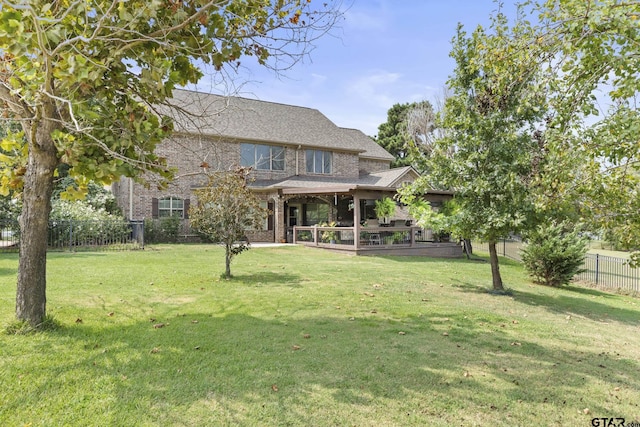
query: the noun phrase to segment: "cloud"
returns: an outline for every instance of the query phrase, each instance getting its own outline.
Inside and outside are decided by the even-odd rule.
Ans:
[[[378,13],[374,14],[369,11],[361,10],[355,10],[351,9],[344,13],[346,26],[353,30],[366,31],[380,31],[385,29],[387,25],[385,17]]]
[[[315,73],[312,73],[311,76],[311,83],[310,83],[312,87],[317,87],[321,85],[327,80],[327,76]]]
[[[402,74],[384,71],[376,71],[368,75],[360,77],[350,83],[349,92],[363,99],[368,105],[387,106],[388,109],[392,104],[392,96],[387,94],[394,91],[390,90],[401,80]]]

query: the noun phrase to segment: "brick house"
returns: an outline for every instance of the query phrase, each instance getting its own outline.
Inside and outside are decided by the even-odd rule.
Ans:
[[[193,191],[207,183],[207,171],[228,170],[236,165],[253,167],[251,186],[272,213],[265,221],[264,231],[247,232],[250,241],[265,242],[293,241],[293,226],[313,226],[323,222],[336,222],[338,226],[357,227],[365,220],[374,218],[373,207],[376,200],[386,196],[393,196],[403,183],[415,180],[419,176],[412,167],[390,168],[393,156],[359,130],[340,128],[315,109],[235,97],[230,97],[180,90],[174,92],[173,106],[159,108],[159,113],[172,116],[175,124],[174,135],[158,147],[157,154],[166,158],[169,165],[177,169],[176,176],[167,189],[159,189],[152,185],[147,188],[126,177],[114,184],[112,190],[120,207],[129,219],[136,220],[176,215],[188,222],[189,205],[196,202]],[[403,209],[398,209],[397,220],[399,224],[410,225],[410,219]],[[430,194],[432,202],[437,203],[451,196],[444,192]]]

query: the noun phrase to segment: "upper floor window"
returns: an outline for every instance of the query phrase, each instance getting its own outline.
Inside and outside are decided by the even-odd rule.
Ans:
[[[326,174],[331,174],[332,153],[328,151],[318,150],[306,150],[306,169],[307,173]]]
[[[271,170],[284,171],[285,163],[285,151],[284,147],[257,144],[241,143],[241,166],[250,167],[259,170]]]
[[[164,217],[170,217],[174,216],[180,218],[185,218],[185,201],[182,199],[174,197],[165,197],[167,198],[158,199],[157,216],[161,218]]]

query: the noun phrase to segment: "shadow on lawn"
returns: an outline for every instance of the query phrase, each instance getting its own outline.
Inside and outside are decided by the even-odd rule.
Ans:
[[[423,256],[404,256],[382,255],[373,255],[372,258],[378,258],[382,259],[396,262],[401,263],[409,263],[413,264],[418,263],[439,263],[439,264],[452,262],[451,263],[467,262],[467,259],[462,257],[458,258],[438,258]]]
[[[570,286],[555,289],[546,288],[556,292],[552,295],[525,291],[521,289],[507,289],[508,294],[504,295],[524,304],[535,306],[541,306],[553,313],[565,315],[579,315],[595,321],[611,320],[631,325],[640,325],[640,319],[635,310],[613,307],[609,304],[600,302],[594,298],[603,298],[608,299],[617,297],[615,295],[595,290]],[[451,286],[464,292],[482,294],[491,294],[491,290],[485,287],[459,281]],[[495,295],[499,297],[503,295]]]
[[[640,388],[638,378],[628,374],[640,370],[638,361],[589,352],[581,354],[555,346],[546,347],[514,337],[514,330],[494,328],[457,312],[448,315],[408,317],[398,322],[368,314],[353,318],[265,319],[236,314],[220,317],[205,313],[182,315],[156,321],[167,325],[159,329],[146,320],[128,326],[94,327],[88,324],[69,325],[54,333],[80,343],[81,354],[72,360],[62,360],[41,374],[49,380],[48,389],[57,390],[56,382],[70,381],[64,372],[76,372],[77,381],[93,381],[97,384],[109,384],[113,405],[126,409],[132,423],[183,424],[185,419],[203,423],[213,420],[226,423],[248,424],[257,414],[271,418],[272,425],[287,424],[292,413],[322,415],[323,407],[313,407],[315,401],[361,407],[384,405],[386,398],[401,408],[405,401],[421,395],[426,425],[430,417],[446,417],[451,401],[487,407],[487,400],[508,401],[510,405],[530,405],[532,411],[553,407],[583,408],[585,404],[573,397],[593,376],[623,387]],[[19,395],[14,395],[4,404],[6,410],[17,411],[29,404]],[[595,400],[590,407],[593,412],[607,414],[612,404]],[[327,412],[326,425],[347,424],[346,414],[338,411],[335,420]],[[91,397],[69,396],[67,411],[74,411],[73,404]],[[180,418],[195,405],[199,418]]]
[[[280,272],[268,272],[263,271],[250,274],[234,274],[230,281],[239,281],[246,284],[260,285],[267,284],[286,284],[295,287],[299,287],[301,279],[299,275]]]
[[[17,268],[0,268],[0,276],[8,276],[13,275],[13,276],[17,275]]]
[[[554,295],[546,295],[519,290],[514,292],[514,299],[525,304],[537,306],[543,306],[547,310],[554,313],[570,315],[579,315],[595,321],[603,321],[608,320],[615,321],[631,325],[640,325],[640,320],[636,311],[618,307],[613,307],[609,304],[600,302],[594,298],[613,298],[613,295],[602,292],[583,292],[592,297],[588,298],[583,296],[574,296],[570,294],[577,289],[565,288],[558,289]],[[584,293],[579,290],[577,293],[582,294]]]

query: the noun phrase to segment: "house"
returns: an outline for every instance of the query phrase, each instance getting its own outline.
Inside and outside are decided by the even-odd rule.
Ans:
[[[173,116],[175,127],[173,136],[158,147],[157,154],[166,158],[169,165],[177,168],[176,177],[167,188],[146,187],[126,178],[114,184],[112,190],[125,215],[132,220],[178,216],[188,225],[188,210],[191,203],[197,203],[193,191],[207,184],[206,172],[229,169],[238,166],[252,167],[252,188],[272,213],[265,221],[264,230],[246,232],[250,241],[261,242],[299,241],[297,233],[314,231],[312,243],[321,246],[320,238],[316,237],[318,224],[335,222],[339,232],[350,238],[340,238],[341,245],[348,249],[356,249],[360,246],[361,222],[376,218],[373,211],[374,201],[386,196],[392,197],[400,186],[416,179],[419,175],[412,167],[390,168],[393,156],[359,130],[340,128],[315,109],[236,97],[229,97],[182,90],[176,90],[170,107],[158,107],[159,113]],[[396,226],[406,227],[404,244],[410,244],[411,220],[403,209],[397,209]],[[451,196],[449,192],[428,194],[436,204]],[[368,246],[369,239],[365,239],[362,246]]]

